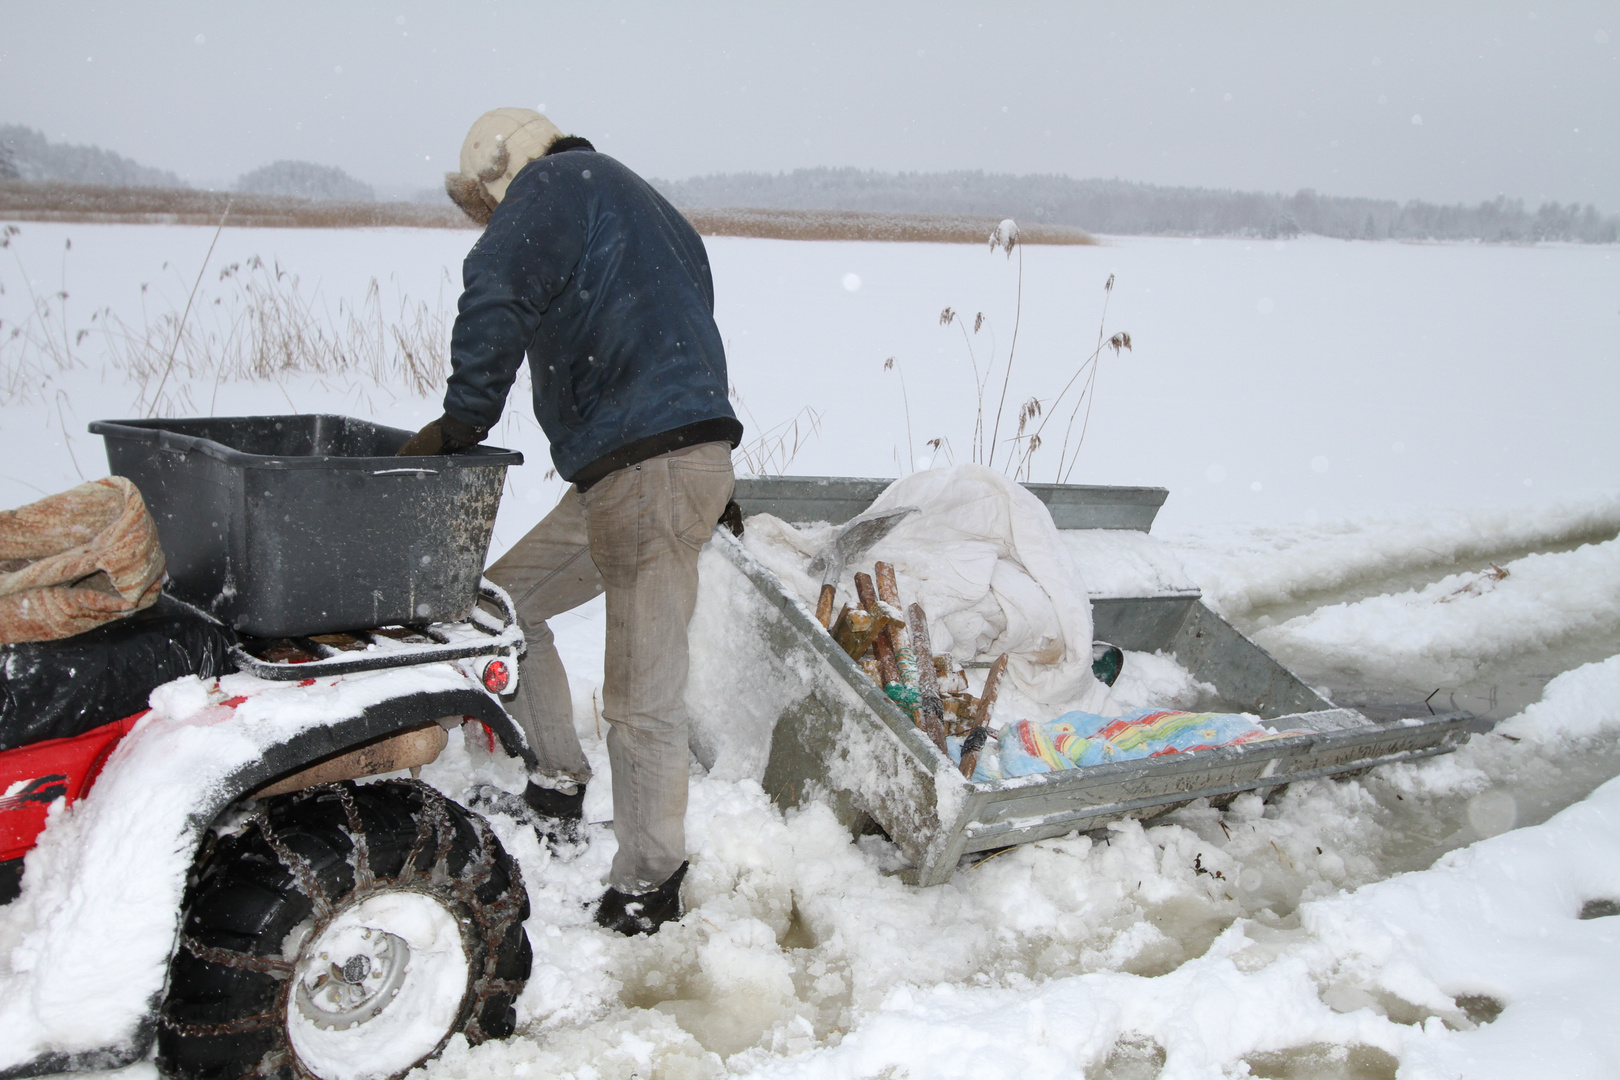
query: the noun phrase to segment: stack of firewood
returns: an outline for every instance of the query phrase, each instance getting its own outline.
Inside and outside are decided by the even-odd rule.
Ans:
[[[980,697],[970,694],[966,674],[951,656],[933,654],[926,613],[915,601],[903,609],[891,563],[876,562],[873,576],[860,571],[854,575],[859,607],[844,606],[828,628],[833,638],[893,701],[907,712],[941,752],[946,752],[946,735],[962,737],[961,774],[972,777],[980,750],[991,733],[987,725],[1008,660],[1004,653],[991,665]]]

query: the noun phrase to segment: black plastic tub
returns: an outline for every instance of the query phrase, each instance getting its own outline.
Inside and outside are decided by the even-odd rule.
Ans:
[[[247,635],[274,637],[462,619],[472,610],[507,469],[522,462],[519,452],[483,446],[452,456],[397,458],[394,453],[413,433],[333,414],[258,417],[97,421],[88,429],[105,440],[111,471],[137,484],[156,522],[170,573],[169,591]]]

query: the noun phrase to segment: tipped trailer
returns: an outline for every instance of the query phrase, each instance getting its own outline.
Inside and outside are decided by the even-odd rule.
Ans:
[[[1091,598],[1095,636],[1129,651],[1169,653],[1199,681],[1214,685],[1222,708],[1254,714],[1265,728],[1299,734],[1244,744],[983,782],[970,782],[820,625],[812,611],[738,541],[721,530],[704,554],[705,590],[741,608],[722,618],[701,606],[693,628],[693,650],[720,650],[734,671],[758,667],[773,672],[771,684],[748,700],[770,699],[764,718],[722,687],[698,682],[688,694],[694,717],[694,748],[705,765],[756,772],[769,796],[783,807],[822,798],[852,831],[880,828],[910,861],[907,879],[924,886],[947,882],[965,856],[1169,811],[1197,799],[1223,802],[1242,792],[1272,793],[1291,783],[1446,753],[1466,738],[1470,714],[1431,714],[1420,705],[1393,719],[1336,707],[1201,602],[1196,586],[1166,571],[1148,531],[1168,492],[1161,488],[1027,485],[1047,505],[1059,529],[1083,532],[1080,545],[1136,555],[1149,570],[1133,582],[1111,582]],[[739,481],[736,499],[746,515],[765,511],[795,523],[840,522],[862,512],[890,482],[836,478],[767,478]],[[738,747],[736,731],[767,726],[768,753]]]

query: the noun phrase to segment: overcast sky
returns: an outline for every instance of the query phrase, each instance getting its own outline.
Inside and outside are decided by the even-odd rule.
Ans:
[[[804,3],[670,4],[608,3],[85,3],[0,0],[0,120],[41,128],[54,141],[98,144],[201,185],[226,186],[240,173],[283,157],[335,165],[385,191],[438,186],[473,118],[499,104],[538,107],[647,176],[675,179],[717,171],[773,171],[820,165],[915,171],[966,169],[1129,179],[1154,183],[1470,202],[1495,196],[1587,202],[1620,213],[1620,3],[1082,4]]]

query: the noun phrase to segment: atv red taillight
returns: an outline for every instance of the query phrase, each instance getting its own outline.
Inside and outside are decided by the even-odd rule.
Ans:
[[[482,675],[482,682],[491,693],[502,694],[510,684],[510,672],[506,663],[501,660],[493,660],[484,667]]]

